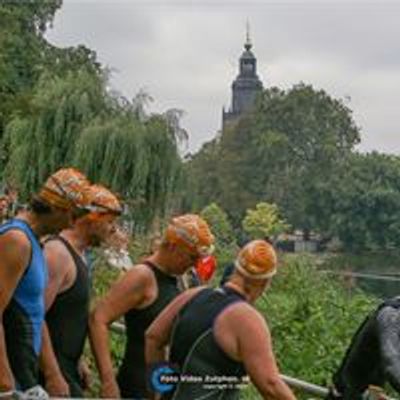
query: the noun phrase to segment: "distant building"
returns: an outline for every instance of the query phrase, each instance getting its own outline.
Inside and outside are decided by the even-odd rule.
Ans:
[[[247,27],[246,41],[244,47],[245,49],[239,60],[239,73],[237,77],[233,82],[231,86],[232,90],[231,108],[227,112],[223,107],[222,116],[222,130],[224,130],[228,127],[234,125],[242,115],[252,109],[257,95],[263,89],[263,85],[257,74],[257,61],[252,51],[251,52],[252,44],[250,40],[249,27]]]

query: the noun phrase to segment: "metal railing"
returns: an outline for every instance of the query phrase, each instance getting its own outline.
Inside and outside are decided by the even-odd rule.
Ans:
[[[319,272],[326,274],[332,275],[336,275],[344,277],[352,278],[352,277],[356,278],[360,278],[374,280],[378,280],[396,282],[400,282],[400,276],[397,274],[385,274],[365,273],[349,271],[322,270],[321,270]]]
[[[289,387],[301,391],[309,395],[316,396],[320,398],[327,396],[329,391],[328,388],[311,383],[295,378],[288,376],[282,374],[281,377]]]

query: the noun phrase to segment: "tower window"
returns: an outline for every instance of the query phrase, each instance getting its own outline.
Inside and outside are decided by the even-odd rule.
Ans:
[[[254,68],[254,66],[252,62],[250,61],[243,61],[242,66],[243,72],[253,72]]]

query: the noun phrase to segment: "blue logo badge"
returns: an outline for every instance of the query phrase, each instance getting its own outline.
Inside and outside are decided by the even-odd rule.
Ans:
[[[152,371],[150,377],[151,386],[155,392],[161,393],[161,394],[169,392],[173,390],[176,385],[179,381],[179,376],[177,372],[168,364],[160,364],[155,366]]]

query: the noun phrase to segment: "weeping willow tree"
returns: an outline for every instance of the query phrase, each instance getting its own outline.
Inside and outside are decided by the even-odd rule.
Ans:
[[[107,106],[107,97],[104,83],[99,77],[84,71],[79,71],[75,73],[68,73],[64,78],[56,77],[45,74],[40,80],[33,94],[28,114],[16,115],[7,126],[0,148],[8,153],[7,162],[4,168],[5,177],[16,184],[24,198],[35,190],[51,172],[62,166],[70,165],[75,155],[75,146],[81,131],[94,118],[106,112]]]
[[[181,160],[179,154],[179,146],[187,139],[187,134],[179,125],[181,110],[169,110],[163,114],[145,114],[145,103],[152,99],[142,91],[131,102],[106,90],[106,80],[83,69],[74,73],[70,72],[63,78],[46,75],[42,77],[34,92],[29,109],[29,113],[15,116],[7,126],[0,148],[7,152],[7,162],[4,169],[6,179],[17,186],[23,198],[34,192],[49,174],[60,167],[72,165],[82,169],[91,180],[105,184],[122,195],[128,204],[131,216],[139,228],[147,228],[156,217],[161,217],[176,204],[178,186],[181,181]]]
[[[116,191],[123,197],[129,206],[129,216],[135,220],[136,229],[143,229],[148,228],[151,222],[157,217],[162,217],[175,202],[181,175],[181,161],[179,156],[177,140],[174,127],[169,124],[167,119],[161,115],[154,115],[144,120],[136,111],[129,108],[106,120],[99,118],[92,122],[82,133],[77,143],[74,163],[86,173],[92,180],[103,182]]]

